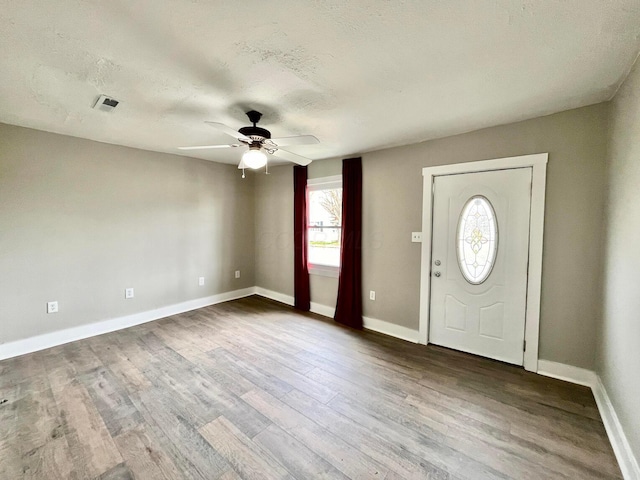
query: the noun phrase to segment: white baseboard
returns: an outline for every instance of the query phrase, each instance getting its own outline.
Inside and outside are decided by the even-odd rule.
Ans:
[[[593,388],[596,382],[597,376],[593,371],[569,365],[541,359],[539,359],[537,373],[542,375]]]
[[[260,287],[255,287],[255,294],[271,299],[290,306],[294,306],[294,298],[295,297]],[[333,318],[335,312],[334,308],[314,302],[310,302],[310,312],[331,318]]]
[[[635,457],[621,424],[604,386],[599,376],[597,376],[595,384],[592,388],[593,393],[601,416],[609,439],[612,446],[625,480],[640,480],[640,469],[638,461]]]
[[[419,337],[419,331],[378,319],[367,317],[363,317],[364,324],[364,328],[373,331],[394,337],[414,343],[418,343]]]
[[[590,387],[592,391],[608,437],[625,480],[640,480],[640,469],[617,415],[604,386],[599,376],[594,371],[568,365],[540,359],[538,363],[538,374]]]
[[[384,334],[414,343],[418,343],[419,331],[415,330],[378,319],[367,317],[363,317],[364,327],[365,329]],[[294,297],[260,287],[255,287],[255,294],[289,305],[294,305]],[[311,312],[327,317],[333,318],[335,313],[335,308],[322,304],[311,302],[310,307]]]
[[[317,303],[311,301],[310,307],[310,311],[317,314],[330,318],[334,318],[335,314],[335,308]]]
[[[249,296],[255,293],[255,287],[247,288],[223,293],[170,305],[156,309],[61,330],[3,344],[0,344],[0,360],[22,355],[91,337],[111,332],[170,316],[215,304]]]
[[[259,287],[255,286],[254,289],[254,293],[258,295],[290,306],[294,306],[294,297],[289,295],[284,294],[274,291]]]

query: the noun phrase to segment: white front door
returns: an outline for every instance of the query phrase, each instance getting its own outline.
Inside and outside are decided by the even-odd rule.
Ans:
[[[436,344],[518,365],[523,364],[531,196],[532,168],[512,169],[438,176],[434,178],[433,204],[430,326],[429,341]]]

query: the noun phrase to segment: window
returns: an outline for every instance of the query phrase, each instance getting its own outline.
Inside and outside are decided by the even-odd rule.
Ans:
[[[485,196],[474,196],[466,202],[459,219],[457,234],[457,252],[459,267],[465,279],[470,283],[476,285],[483,283],[490,275],[494,265],[498,243],[498,230],[493,206]]]
[[[342,176],[334,176],[308,180],[307,188],[308,200],[307,204],[308,212],[308,263],[310,273],[314,274],[337,277],[340,264],[340,249],[342,218]]]

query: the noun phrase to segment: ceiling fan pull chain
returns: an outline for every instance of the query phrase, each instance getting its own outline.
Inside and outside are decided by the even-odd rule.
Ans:
[[[242,172],[242,177],[244,180],[245,176],[245,170],[243,167]]]
[[[268,160],[265,164],[265,174],[268,175],[269,175],[268,166]]]

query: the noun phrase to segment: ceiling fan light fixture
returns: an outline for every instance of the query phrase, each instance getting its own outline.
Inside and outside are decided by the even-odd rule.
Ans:
[[[267,162],[267,157],[266,155],[259,146],[252,146],[242,155],[242,163],[248,168],[257,169],[265,166]]]

